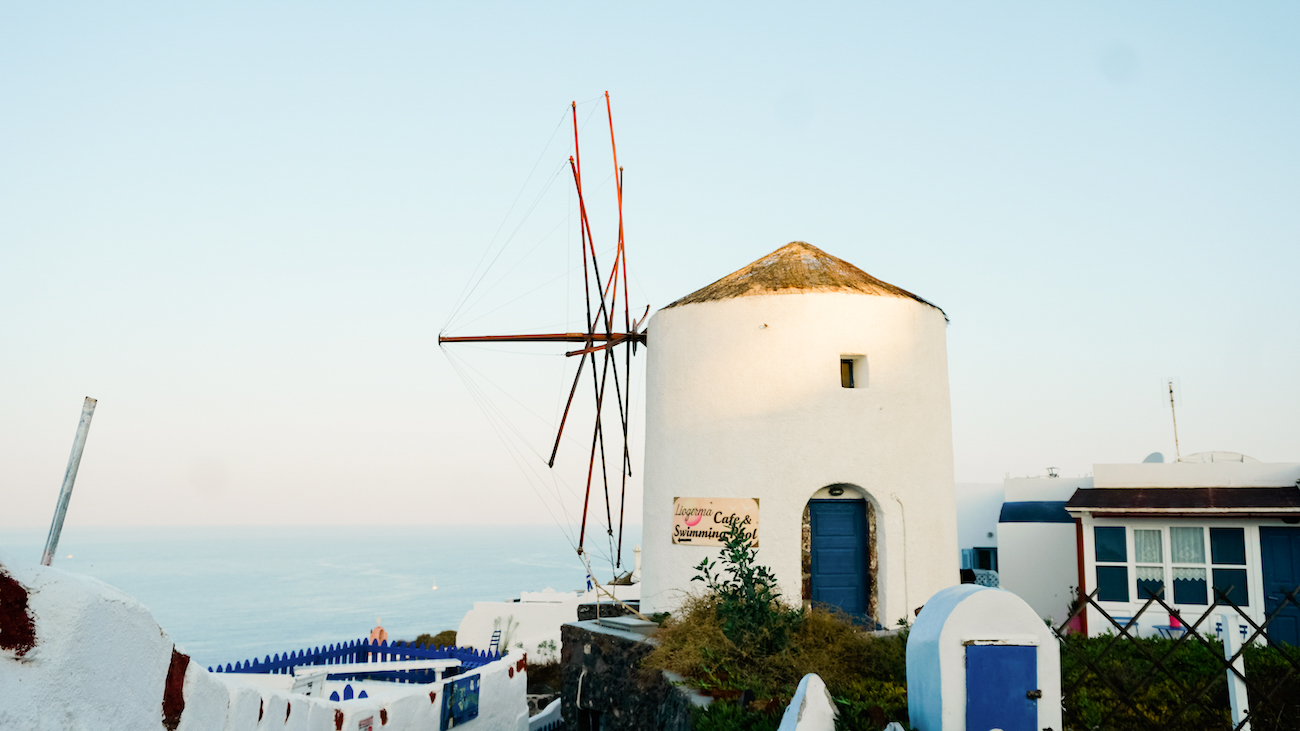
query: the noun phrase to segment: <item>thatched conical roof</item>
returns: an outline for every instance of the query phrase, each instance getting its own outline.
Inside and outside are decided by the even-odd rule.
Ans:
[[[681,305],[748,296],[772,294],[794,294],[812,292],[848,292],[879,296],[909,298],[942,310],[921,297],[871,276],[850,263],[830,255],[806,242],[794,241],[711,284],[668,305],[664,309]]]

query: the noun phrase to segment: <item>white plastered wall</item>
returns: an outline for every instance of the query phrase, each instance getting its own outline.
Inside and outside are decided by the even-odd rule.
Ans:
[[[35,646],[20,657],[12,650],[0,649],[0,729],[162,729],[162,700],[175,645],[144,606],[128,595],[100,581],[54,568],[17,563],[0,555],[0,572],[23,588],[35,631]],[[374,728],[395,731],[438,728],[444,684],[458,678],[427,685],[354,682],[354,689],[368,689],[372,698],[335,702],[287,692],[288,676],[210,673],[196,662],[187,663],[181,688],[184,704],[176,731],[282,729],[286,731],[332,731],[339,728],[356,729],[364,718],[374,718]],[[470,671],[481,676],[479,714],[472,728],[524,731],[528,726],[526,658],[512,655]],[[380,711],[385,711],[389,722],[381,724]],[[273,678],[287,682],[264,683]]]
[[[463,618],[457,630],[457,644],[483,650],[489,649],[494,630],[510,621],[514,626],[508,645],[502,647],[502,651],[525,652],[536,661],[559,660],[560,625],[576,620],[579,599],[575,593],[561,602],[475,602],[473,607]],[[538,645],[549,641],[555,644],[545,652]]]
[[[955,485],[955,491],[958,526],[958,544],[960,549],[997,546],[997,527],[999,512],[1004,501],[1004,487],[1000,483],[984,484],[969,483]]]
[[[590,591],[582,594],[555,592],[521,592],[522,601],[502,602],[475,602],[472,609],[465,614],[457,630],[457,645],[482,650],[489,649],[493,631],[511,622],[514,627],[508,646],[502,645],[502,651],[526,653],[534,663],[558,662],[561,642],[561,625],[577,620],[579,604],[599,603],[612,604],[611,593],[620,601],[634,601],[639,599],[640,585],[604,585],[600,591]],[[547,642],[554,643],[546,647],[541,646]]]
[[[1064,621],[1068,614],[1074,588],[1078,583],[1078,532],[1074,523],[1057,523],[999,522],[998,527],[999,565],[999,586],[1020,596],[1043,618],[1051,618],[1057,623]],[[1067,501],[1078,489],[1089,489],[1094,485],[1091,477],[1068,478],[1033,477],[1029,478],[1009,478],[1004,481],[1005,502],[1042,501]]]
[[[1078,583],[1077,529],[1075,523],[1002,523],[998,525],[1000,587],[1019,596],[1044,619],[1051,618],[1058,624],[1066,619],[1073,596],[1073,589]]]
[[[642,586],[642,611],[669,611],[700,584],[690,581],[701,558],[717,556],[717,548],[671,544],[673,497],[743,497],[760,499],[759,560],[775,570],[784,598],[796,604],[801,596],[801,524],[804,505],[820,488],[837,483],[857,486],[876,508],[879,621],[887,625],[910,614],[938,589],[957,583],[957,543],[945,318],[939,310],[911,299],[844,293],[804,293],[743,297],[681,306],[658,312],[649,324]],[[854,390],[840,387],[840,357],[862,356]]]

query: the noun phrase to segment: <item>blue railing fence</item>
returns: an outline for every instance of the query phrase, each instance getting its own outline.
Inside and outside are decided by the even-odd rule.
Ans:
[[[398,641],[393,642],[359,639],[321,647],[298,650],[224,665],[210,666],[209,672],[280,674],[289,674],[293,667],[309,665],[318,666],[359,663],[429,659],[455,659],[461,662],[459,671],[447,671],[446,677],[476,668],[499,659],[502,654],[491,651],[478,651],[471,648],[448,646],[433,647]],[[351,672],[340,674],[337,679],[362,677],[403,682],[420,683],[434,682],[437,678],[434,670],[415,670],[368,673]]]
[[[341,700],[344,701],[354,699],[354,692],[351,684],[347,684],[344,689],[342,697],[340,698],[338,691],[332,691],[328,700],[337,702]],[[355,696],[358,699],[364,699],[368,697],[367,691],[363,689],[359,694]]]

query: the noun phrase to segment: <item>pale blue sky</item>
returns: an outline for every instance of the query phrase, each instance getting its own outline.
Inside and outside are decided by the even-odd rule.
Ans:
[[[637,300],[658,307],[799,238],[941,305],[948,315],[957,481],[985,483],[1058,465],[1067,475],[1173,448],[1161,378],[1178,376],[1183,450],[1235,449],[1267,461],[1300,461],[1296,275],[1300,267],[1300,7],[1292,3],[965,3],[784,6],[473,4],[458,10],[426,4],[5,4],[0,10],[0,525],[48,522],[83,395],[101,399],[68,523],[545,522],[562,501],[537,497],[435,343],[473,270],[516,197],[539,158],[528,201],[568,154],[563,134],[546,146],[568,103],[611,91],[627,189],[628,244]],[[568,188],[557,180],[501,258],[521,265],[470,309],[475,328],[516,329],[564,324]],[[563,387],[563,358],[467,351],[465,360],[527,406],[548,415]],[[595,182],[608,175],[599,116],[584,134]],[[541,418],[524,437],[541,446],[549,428]],[[552,285],[510,304],[532,282]],[[607,200],[596,221],[608,232]]]

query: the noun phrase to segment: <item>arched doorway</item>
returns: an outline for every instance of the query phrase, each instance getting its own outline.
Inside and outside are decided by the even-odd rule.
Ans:
[[[803,567],[803,598],[806,604],[820,604],[836,607],[853,616],[874,619],[875,605],[874,567],[875,561],[874,508],[857,488],[847,485],[833,485],[818,491],[808,502],[804,512]]]

